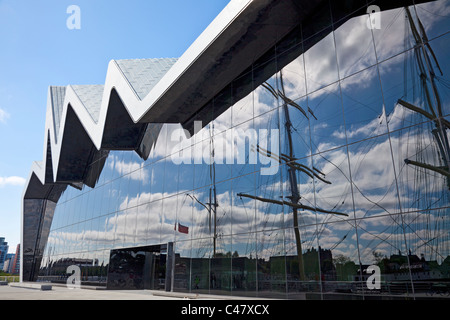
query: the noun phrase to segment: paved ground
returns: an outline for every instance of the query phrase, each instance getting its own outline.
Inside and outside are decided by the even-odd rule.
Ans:
[[[93,287],[82,287],[79,289],[71,289],[64,285],[55,284],[51,284],[51,290],[47,291],[41,290],[41,284],[37,283],[11,283],[8,285],[0,285],[0,301],[5,300],[192,300],[259,300],[267,300],[263,298],[227,296],[183,293],[147,290],[106,290],[103,288],[96,289]]]
[[[190,301],[207,300],[214,300],[218,301],[231,300],[271,300],[262,298],[212,295],[203,294],[175,293],[162,291],[144,290],[105,290],[104,288],[97,290],[92,287],[83,287],[79,289],[69,289],[66,285],[51,284],[51,290],[47,291],[41,290],[41,284],[37,283],[11,283],[8,285],[0,285],[0,301],[7,300],[171,300],[175,301],[186,300]],[[416,299],[421,300],[425,299],[450,301],[450,297],[437,295],[430,297],[424,293],[416,294]],[[392,299],[412,299],[412,297],[399,296],[383,297]],[[384,298],[381,296],[365,297],[370,300]],[[337,297],[327,296],[326,299],[341,299],[342,296]],[[290,297],[293,299],[305,300],[305,297]]]
[[[157,291],[145,290],[122,290],[118,291],[114,290],[97,290],[81,288],[82,289],[70,289],[64,286],[56,286],[52,285],[52,289],[44,292],[39,284],[22,284],[18,283],[5,286],[0,286],[0,301],[5,300],[184,300],[188,299],[205,300],[210,300],[214,299],[221,300],[221,297],[213,297],[206,295],[199,296],[199,295],[176,293],[169,293]]]

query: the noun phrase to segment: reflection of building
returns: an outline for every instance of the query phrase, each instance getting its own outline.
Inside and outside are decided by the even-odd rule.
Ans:
[[[20,244],[17,245],[15,254],[8,254],[9,247],[7,243],[8,242],[4,242],[4,238],[0,238],[0,264],[2,260],[2,257],[4,257],[2,269],[0,269],[9,274],[18,275],[20,272]],[[4,253],[6,254],[2,254],[2,252]]]
[[[21,274],[20,273],[20,244],[18,244],[16,248],[16,253],[15,251],[14,259],[12,264],[11,273],[15,275]]]
[[[40,270],[41,280],[46,281],[51,281],[57,283],[66,283],[68,278],[72,273],[68,274],[67,271],[69,266],[75,265],[80,267],[81,273],[81,281],[87,285],[92,284],[96,284],[102,281],[106,278],[106,274],[104,271],[104,266],[98,266],[99,262],[98,259],[92,260],[93,259],[73,258],[61,258],[61,259],[52,261],[47,265]]]
[[[7,273],[11,273],[14,258],[14,254],[7,254],[4,262],[2,271],[6,272]]]
[[[9,247],[7,242],[5,242],[5,238],[4,237],[0,237],[0,270],[3,270],[4,264],[7,259],[7,258]]]
[[[409,11],[402,7],[410,1],[380,1],[381,29],[367,27],[367,1],[332,1],[275,0],[271,1],[232,2],[180,59],[119,60],[110,62],[105,85],[54,87],[49,88],[44,160],[34,164],[23,199],[22,279],[26,281],[65,279],[68,265],[80,264],[84,282],[114,288],[147,288],[178,291],[277,297],[317,297],[326,292],[370,293],[362,282],[364,267],[374,264],[381,265],[382,281],[389,281],[390,275],[407,275],[397,281],[420,287],[414,271],[428,272],[418,255],[442,270],[436,282],[448,279],[449,227],[445,138],[450,102],[448,92],[448,17],[439,13],[450,7],[449,1],[419,2]],[[430,112],[433,101],[438,101],[439,112]],[[358,290],[353,290],[355,277],[359,277]],[[442,73],[436,77],[438,60]],[[437,88],[447,93],[438,97]]]

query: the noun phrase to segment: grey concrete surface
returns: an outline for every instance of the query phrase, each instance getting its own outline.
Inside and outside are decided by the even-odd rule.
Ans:
[[[209,299],[209,297],[201,297],[193,295],[174,294],[145,290],[135,291],[137,290],[95,290],[83,288],[77,289],[72,289],[62,286],[52,286],[52,289],[43,291],[40,285],[18,284],[10,284],[9,286],[0,286],[0,301],[11,300],[173,300],[198,299]]]
[[[6,286],[0,286],[0,301],[5,300],[243,300],[250,299],[254,300],[256,298],[251,298],[231,296],[225,296],[201,294],[195,294],[170,292],[147,290],[105,290],[104,288],[86,287],[82,287],[78,289],[71,289],[64,285],[51,284],[51,290],[41,290],[42,283],[11,283]],[[258,300],[264,300],[259,297]]]

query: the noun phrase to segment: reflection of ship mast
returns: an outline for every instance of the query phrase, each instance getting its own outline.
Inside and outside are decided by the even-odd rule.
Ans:
[[[205,204],[195,197],[195,196],[188,194],[187,195],[204,207],[205,207],[208,212],[209,216],[208,221],[209,219],[209,231],[211,234],[212,224],[212,218],[213,220],[213,257],[217,256],[216,255],[217,229],[217,210],[218,204],[217,200],[216,183],[215,160],[214,158],[215,154],[214,150],[213,129],[211,126],[210,131],[210,149],[211,159],[210,172],[211,186],[209,192],[209,203]]]
[[[425,219],[422,231],[428,236],[428,240],[422,238],[420,233],[408,226],[422,243],[417,243],[415,250],[429,250],[444,260],[439,250],[439,246],[448,244],[448,240],[441,241],[447,229],[445,216],[447,211],[444,207],[448,204],[448,189],[450,189],[450,149],[447,131],[450,127],[450,122],[443,117],[442,103],[437,83],[443,80],[435,73],[443,74],[437,58],[432,48],[424,27],[417,13],[414,19],[409,7],[405,7],[406,19],[405,33],[409,29],[414,45],[411,75],[417,70],[419,80],[418,84],[421,90],[423,106],[419,106],[407,101],[407,70],[406,66],[407,62],[405,53],[405,72],[404,77],[405,89],[404,96],[396,102],[401,106],[417,115],[421,123],[424,117],[429,121],[432,137],[430,142],[424,150],[421,145],[423,138],[416,134],[417,139],[413,156],[408,155],[404,162],[409,167],[414,169],[414,183],[424,184],[425,189],[411,188],[414,195],[410,197],[410,189],[405,189],[408,194],[404,197],[413,199],[413,208],[418,207],[422,210],[410,223],[417,223],[415,219]],[[431,207],[437,207],[436,202],[444,200],[442,210],[431,211]],[[413,97],[409,101],[416,101],[415,86],[415,77],[413,77]],[[426,196],[431,192],[436,192],[436,190],[442,194],[431,197]],[[429,159],[430,154],[433,157],[437,156],[437,163],[432,163]],[[436,218],[433,222],[427,217],[432,213]],[[425,152],[429,145],[434,150],[430,152]],[[441,183],[446,180],[447,190]],[[442,252],[449,251],[447,246]],[[426,179],[425,183],[418,179]],[[429,182],[435,181],[435,185]],[[407,258],[410,264],[409,255]],[[431,226],[432,222],[436,225]]]
[[[216,255],[216,251],[217,229],[217,209],[218,205],[217,201],[216,184],[215,159],[215,153],[214,142],[213,138],[214,132],[213,123],[211,128],[210,126],[210,148],[211,156],[210,175],[211,183],[212,183],[209,194],[209,204],[208,202],[209,210],[209,229],[211,233],[211,217],[213,212],[213,220],[214,218],[213,225],[213,257],[217,256]]]
[[[245,197],[264,202],[282,205],[286,205],[292,208],[293,214],[293,226],[295,236],[300,280],[303,281],[306,279],[304,271],[304,266],[301,239],[298,221],[298,209],[316,211],[331,214],[335,214],[347,216],[347,214],[326,210],[314,207],[307,206],[299,203],[301,198],[298,187],[296,172],[299,171],[306,173],[311,179],[315,177],[328,184],[332,184],[319,175],[325,175],[314,167],[312,169],[297,162],[294,156],[294,151],[292,137],[291,133],[292,125],[288,108],[289,104],[301,112],[308,119],[307,114],[304,109],[285,95],[283,80],[281,70],[280,75],[281,90],[275,90],[271,85],[266,82],[262,86],[272,94],[277,99],[282,99],[283,103],[283,109],[285,116],[285,126],[288,139],[289,155],[281,154],[279,156],[270,151],[264,149],[257,145],[257,151],[266,157],[270,157],[278,161],[280,165],[284,162],[288,167],[288,172],[291,195],[287,197],[290,201],[282,201],[264,198],[241,193],[236,195],[240,197]],[[308,109],[311,114],[315,118],[314,114]]]
[[[401,99],[397,100],[399,104],[408,109],[420,114],[433,121],[435,125],[435,129],[431,130],[437,144],[443,162],[443,166],[436,166],[418,161],[405,159],[405,164],[416,166],[439,173],[447,178],[447,185],[450,190],[450,148],[446,130],[450,128],[450,122],[444,119],[443,116],[440,96],[436,84],[436,75],[429,55],[431,55],[442,76],[442,71],[435,55],[430,45],[424,28],[418,16],[417,17],[420,33],[416,25],[408,7],[405,8],[409,24],[416,44],[414,51],[415,56],[420,75],[421,85],[424,91],[426,106],[427,104],[429,110],[425,110]],[[430,82],[434,96],[435,104],[432,101],[431,94],[427,82]]]

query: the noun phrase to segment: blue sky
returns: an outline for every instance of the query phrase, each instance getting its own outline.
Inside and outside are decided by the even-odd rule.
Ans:
[[[180,57],[186,50],[229,2],[229,0],[167,0],[163,1],[151,0],[106,1],[52,0],[33,1],[15,0],[0,0],[0,151],[0,236],[4,236],[9,243],[11,253],[20,241],[20,225],[21,199],[25,183],[29,175],[32,162],[42,160],[47,92],[48,86],[53,85],[84,84],[104,84],[108,62],[113,59]],[[71,30],[67,28],[66,21],[71,15],[66,12],[69,5],[77,5],[81,11],[81,30]]]

